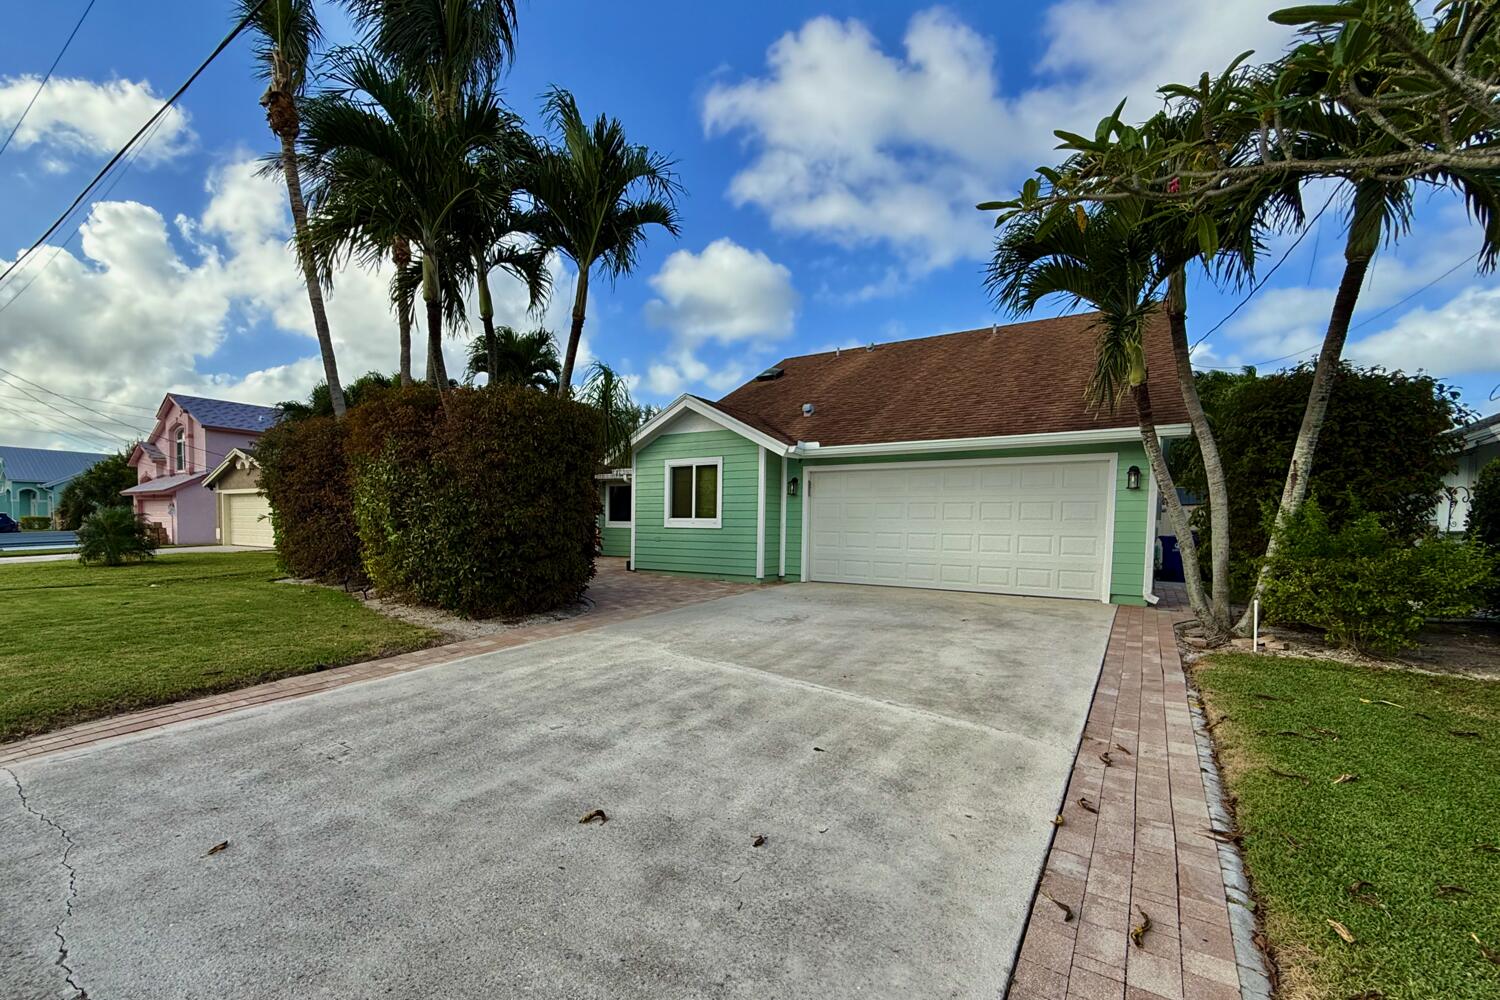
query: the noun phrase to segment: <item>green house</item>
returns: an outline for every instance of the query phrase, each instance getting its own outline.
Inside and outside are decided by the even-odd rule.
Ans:
[[[1086,599],[1125,604],[1152,602],[1157,498],[1133,404],[1092,410],[1084,401],[1093,363],[1096,316],[1087,314],[784,359],[717,402],[683,395],[636,432],[631,466],[604,477],[604,552],[627,557],[634,569],[755,582],[834,582]],[[1157,320],[1146,334],[1149,381],[1159,439],[1189,434],[1164,320]]]

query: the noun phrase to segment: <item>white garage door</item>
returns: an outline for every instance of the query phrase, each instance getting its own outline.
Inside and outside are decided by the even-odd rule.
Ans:
[[[269,503],[265,496],[258,494],[223,494],[224,509],[224,544],[273,548],[274,540]]]
[[[810,580],[1095,599],[1105,599],[1111,464],[1106,460],[1023,463],[957,463],[933,466],[872,466],[855,470],[815,471],[811,477],[809,575]]]

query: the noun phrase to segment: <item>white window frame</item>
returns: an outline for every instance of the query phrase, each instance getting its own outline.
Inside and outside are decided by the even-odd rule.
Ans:
[[[174,471],[178,473],[186,471],[187,465],[187,447],[185,427],[177,426],[173,440],[173,456],[177,467]]]
[[[605,483],[605,495],[604,499],[605,513],[605,527],[630,527],[633,522],[629,519],[621,521],[609,519],[610,506],[609,491],[618,488],[633,489],[633,483]],[[633,510],[634,498],[631,494],[631,509]]]
[[[714,457],[667,459],[664,463],[663,493],[664,497],[663,524],[665,528],[700,528],[718,529],[722,527],[724,481],[722,456]],[[715,518],[675,518],[671,516],[671,470],[677,467],[714,465],[717,469],[716,476],[717,493],[716,514]],[[693,488],[692,509],[697,510],[696,498],[697,478],[695,473],[692,478]]]

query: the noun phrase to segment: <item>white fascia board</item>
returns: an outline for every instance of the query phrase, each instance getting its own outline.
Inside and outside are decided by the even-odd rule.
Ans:
[[[710,404],[689,395],[683,395],[637,430],[631,440],[632,450],[642,448],[662,433],[670,422],[684,412],[693,412],[779,455],[788,453],[796,447],[761,432],[717,409]]]
[[[801,446],[792,453],[797,457],[809,458],[931,453],[972,450],[1012,449],[1098,443],[1127,442],[1140,439],[1139,427],[1120,427],[1061,432],[867,444],[820,446]],[[1190,436],[1192,430],[1188,424],[1158,426],[1158,437],[1173,438]]]

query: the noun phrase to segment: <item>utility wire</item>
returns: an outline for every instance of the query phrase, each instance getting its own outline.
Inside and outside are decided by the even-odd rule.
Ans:
[[[1440,275],[1424,284],[1395,303],[1381,310],[1349,328],[1348,334],[1365,326],[1400,307],[1447,278],[1460,268],[1477,258],[1480,251],[1474,253],[1450,267]],[[1248,366],[1258,368],[1307,353],[1317,348],[1319,344],[1314,344],[1282,356],[1253,364]],[[1247,366],[1229,366],[1195,365],[1199,369],[1238,371]]]
[[[46,424],[37,422],[36,426],[48,432],[57,434],[70,438],[89,450],[115,450],[119,446],[111,439],[105,439],[90,435],[86,436],[82,433],[69,429],[53,419],[48,418],[50,422]],[[0,412],[10,413],[29,421],[42,421],[44,415],[14,409],[8,406],[0,405]]]
[[[80,234],[84,222],[80,222],[66,239],[55,247],[38,270],[0,306],[0,313],[4,312],[30,288]],[[95,202],[106,200],[137,160],[140,154],[155,136],[161,123],[160,119],[116,172]],[[18,259],[20,267],[15,270],[16,280],[27,268],[37,255],[29,253]]]
[[[216,58],[222,53],[259,13],[268,0],[258,0],[253,8],[239,21],[189,77],[111,158],[77,196],[65,212],[56,219],[28,249],[25,253],[0,273],[0,283],[27,257],[39,247],[58,229],[112,168],[123,158],[148,129],[163,117]]]
[[[109,417],[109,422],[120,427],[126,428],[133,433],[141,433],[142,429],[137,425],[119,417]],[[16,395],[0,394],[0,400],[10,401],[7,405],[13,407],[26,402],[26,397]],[[0,380],[0,387],[15,388],[11,383]],[[49,405],[49,409],[60,410],[60,406]],[[140,417],[131,416],[137,419],[145,419]]]
[[[71,44],[92,8],[97,0],[89,0],[84,10],[42,79],[25,108],[0,147],[0,155],[3,155],[22,124],[49,81],[53,73]]]
[[[48,409],[107,436],[128,442],[134,439],[109,430],[82,418],[62,410],[55,405],[35,395],[21,385],[14,385],[1,381],[0,383],[17,389],[33,401]],[[0,367],[0,372],[49,394],[61,397],[57,394],[6,369]],[[110,420],[110,415],[83,405],[83,408]]]
[[[1334,191],[1315,215],[1303,228],[1301,232],[1269,272],[1251,288],[1250,292],[1226,315],[1215,325],[1192,344],[1189,351],[1194,349],[1231,319],[1268,282],[1310,231],[1314,229],[1319,219],[1331,204],[1338,191]]]

